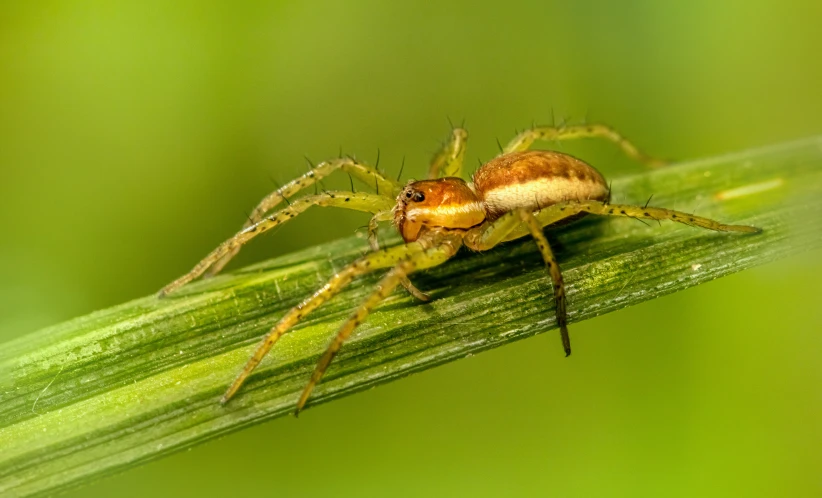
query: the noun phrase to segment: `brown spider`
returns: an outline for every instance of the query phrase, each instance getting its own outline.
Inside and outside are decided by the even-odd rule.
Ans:
[[[368,229],[372,251],[344,268],[315,293],[290,310],[270,331],[221,399],[224,404],[231,398],[276,342],[305,316],[338,293],[357,276],[380,269],[390,268],[372,293],[344,323],[320,360],[297,404],[295,415],[303,409],[312,391],[347,338],[377,305],[400,285],[424,302],[430,298],[414,287],[407,277],[410,273],[442,264],[454,255],[463,244],[474,251],[485,251],[503,242],[530,235],[535,239],[553,283],[557,320],[566,357],[571,353],[567,324],[565,291],[561,272],[543,232],[544,227],[590,214],[619,216],[655,220],[669,220],[717,231],[756,233],[759,229],[751,226],[729,225],[687,213],[657,207],[609,204],[610,190],[603,177],[595,168],[572,156],[554,151],[527,150],[535,140],[559,140],[590,137],[605,138],[617,144],[628,156],[652,166],[661,166],[662,162],[645,155],[613,129],[604,125],[534,127],[519,134],[503,149],[501,154],[477,169],[470,184],[460,178],[468,133],[462,128],[454,128],[450,138],[433,159],[427,180],[411,181],[404,185],[351,158],[342,158],[324,162],[264,198],[254,210],[244,228],[209,254],[189,272],[159,291],[164,296],[205,273],[213,275],[219,272],[247,241],[294,217],[313,205],[338,207],[373,213]],[[336,170],[341,170],[375,187],[376,193],[333,191],[303,197],[289,202],[288,198]],[[392,221],[406,244],[380,250],[375,237],[379,221]],[[267,214],[284,200],[289,204],[284,209]]]

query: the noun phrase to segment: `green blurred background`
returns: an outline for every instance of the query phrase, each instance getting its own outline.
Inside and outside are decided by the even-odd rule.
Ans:
[[[372,162],[380,147],[383,167],[395,172],[406,155],[405,177],[423,176],[428,158],[448,131],[447,117],[465,121],[471,134],[468,165],[496,154],[495,137],[503,141],[533,121],[550,122],[551,114],[611,123],[653,154],[680,159],[700,157],[822,133],[820,1],[570,2],[435,2],[323,1],[314,2],[2,1],[0,8],[0,341],[158,290],[239,227],[249,209],[275,185],[304,171],[304,153],[315,160],[336,156],[339,148]],[[555,336],[540,336],[313,409],[299,419],[279,419],[129,471],[74,492],[72,496],[197,496],[253,494],[288,496],[820,496],[822,492],[822,328],[820,252],[766,266],[574,326],[575,356],[569,361],[556,354]],[[366,222],[362,215],[316,210],[244,251],[231,268],[349,234]],[[605,143],[585,142],[564,147],[614,176],[642,170]],[[328,188],[348,187],[347,177],[327,180]],[[684,198],[678,208],[695,207]]]

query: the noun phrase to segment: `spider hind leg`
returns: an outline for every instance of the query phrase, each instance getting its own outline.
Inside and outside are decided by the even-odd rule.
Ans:
[[[571,202],[556,204],[544,209],[535,215],[542,226],[554,224],[578,213],[588,213],[598,215],[623,217],[652,220],[668,220],[699,228],[723,232],[758,233],[762,230],[757,227],[745,225],[730,225],[711,219],[680,211],[657,207],[620,204],[611,204],[599,201],[585,201],[581,202]]]
[[[551,141],[560,141],[584,138],[603,138],[615,144],[629,157],[650,167],[660,167],[665,165],[666,161],[649,156],[613,128],[603,124],[589,124],[591,125],[547,126],[535,126],[516,135],[503,149],[503,154],[528,150],[536,140]]]
[[[510,211],[492,222],[485,223],[465,234],[465,245],[473,250],[482,251],[487,250],[503,242],[517,239],[530,234],[536,241],[552,280],[557,312],[557,320],[560,330],[566,355],[570,354],[570,343],[568,338],[566,300],[564,284],[559,266],[542,231],[542,227],[557,224],[585,213],[600,215],[655,220],[669,220],[700,228],[725,232],[750,233],[758,233],[762,230],[754,226],[724,224],[714,220],[678,211],[647,206],[615,204],[598,201],[575,201],[555,204],[544,208],[534,213],[527,210]]]
[[[529,209],[518,209],[508,212],[499,218],[471,230],[465,235],[465,243],[467,247],[477,251],[488,250],[505,241],[531,234],[537,244],[552,282],[556,309],[557,323],[559,327],[564,351],[567,356],[571,354],[570,340],[567,325],[567,312],[565,286],[559,265],[542,230],[542,226]]]
[[[570,339],[567,327],[567,310],[565,288],[563,279],[560,268],[554,256],[549,243],[543,232],[543,228],[531,212],[526,210],[520,210],[520,217],[527,227],[535,241],[543,258],[547,270],[551,278],[554,292],[554,297],[556,308],[556,313],[557,323],[560,329],[561,339],[566,357],[571,354],[571,350]]]

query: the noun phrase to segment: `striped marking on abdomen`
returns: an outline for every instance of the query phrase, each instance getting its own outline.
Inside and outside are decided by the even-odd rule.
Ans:
[[[566,201],[605,200],[609,194],[606,186],[598,182],[580,180],[561,177],[553,178],[541,178],[521,183],[516,183],[505,185],[500,185],[486,191],[477,193],[482,197],[490,216],[498,216],[506,212],[521,208],[536,210],[551,205]]]

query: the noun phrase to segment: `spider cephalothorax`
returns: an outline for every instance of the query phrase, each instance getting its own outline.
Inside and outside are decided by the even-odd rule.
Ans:
[[[423,228],[467,229],[481,224],[485,219],[486,215],[484,207],[470,186],[463,179],[452,177],[409,182],[397,198],[393,212],[395,225],[406,242],[412,242],[418,239]]]
[[[222,397],[223,404],[229,400],[276,342],[306,315],[334,296],[357,276],[381,269],[389,269],[374,291],[343,325],[319,362],[296,406],[297,413],[305,406],[311,392],[346,339],[369,312],[399,286],[403,286],[415,297],[426,301],[429,297],[415,288],[408,278],[411,273],[444,263],[463,245],[475,251],[488,250],[503,242],[530,235],[535,239],[553,285],[557,322],[566,356],[572,351],[568,334],[565,290],[561,272],[542,229],[590,214],[673,221],[717,231],[755,233],[760,229],[742,225],[727,225],[691,214],[648,206],[610,204],[610,191],[602,175],[587,163],[560,152],[527,150],[535,140],[558,140],[585,137],[601,137],[613,141],[629,156],[652,166],[659,166],[661,162],[646,156],[614,130],[604,125],[537,127],[521,132],[506,146],[501,154],[478,169],[470,184],[459,178],[468,134],[461,128],[454,129],[450,139],[431,162],[430,179],[400,184],[376,170],[347,157],[318,164],[307,173],[265,197],[254,210],[244,228],[209,254],[188,273],[165,287],[160,294],[165,295],[205,273],[213,274],[219,271],[248,240],[291,219],[311,206],[331,206],[367,212],[373,215],[369,224],[370,252],[344,268],[319,290],[285,314],[266,336],[244,368]],[[319,193],[288,201],[288,206],[278,211],[272,211],[280,204],[335,170],[342,170],[374,187],[377,193],[336,191]],[[402,245],[380,250],[375,231],[380,221],[392,221],[405,241]]]

